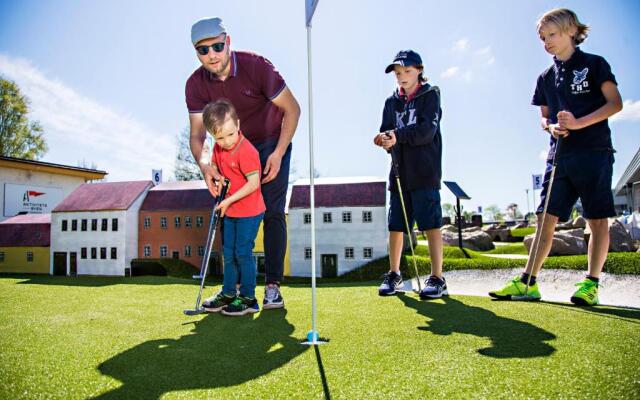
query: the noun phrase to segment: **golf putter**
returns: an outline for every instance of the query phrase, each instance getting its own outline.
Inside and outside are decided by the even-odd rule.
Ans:
[[[548,206],[552,191],[552,187],[554,181],[557,163],[557,156],[559,152],[562,139],[560,136],[557,141],[553,159],[551,173],[546,197],[541,218],[540,228],[536,230],[536,234],[534,238],[535,242],[535,250],[533,253],[532,272],[536,262],[541,238],[547,213]],[[511,296],[511,300],[522,301],[534,301],[539,300],[529,295],[528,294],[532,274],[529,272],[527,279],[525,290],[523,295],[519,296]]]
[[[412,290],[417,293],[418,293],[422,290],[421,286],[419,273],[417,265],[414,251],[413,240],[407,214],[402,192],[398,167],[395,156],[394,157],[393,146],[388,152],[390,153],[392,162],[392,166],[400,198],[402,210],[405,222],[405,226],[407,231],[411,251],[412,255],[413,265],[415,270],[415,274],[418,286],[418,291]],[[388,130],[384,134],[385,136],[390,137]]]
[[[206,277],[212,249],[215,238],[215,233],[219,225],[221,210],[216,211],[215,208],[226,196],[229,186],[230,186],[229,181],[226,177],[225,179],[219,195],[215,198],[210,221],[205,252],[201,266],[201,282],[194,309],[184,309],[184,315],[197,315],[205,312],[204,308],[202,307],[200,303]]]

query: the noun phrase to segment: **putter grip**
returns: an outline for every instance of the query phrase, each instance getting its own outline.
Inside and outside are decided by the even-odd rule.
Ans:
[[[216,198],[215,200],[216,204],[217,204],[222,201],[226,197],[228,190],[230,186],[230,182],[228,178],[224,178],[223,185],[221,190],[219,194]],[[219,210],[215,213],[219,214],[221,210]]]

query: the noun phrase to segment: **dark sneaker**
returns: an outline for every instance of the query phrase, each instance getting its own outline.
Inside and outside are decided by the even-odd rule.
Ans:
[[[273,284],[265,286],[265,293],[263,303],[263,310],[271,309],[284,308],[284,301],[280,291],[280,286],[277,284]]]
[[[218,312],[225,308],[235,300],[236,296],[228,296],[224,294],[220,291],[219,293],[210,298],[205,300],[202,304],[202,306],[206,312]]]
[[[382,283],[379,287],[378,292],[380,296],[388,296],[393,295],[399,292],[405,292],[402,290],[404,283],[400,274],[391,271],[385,274],[384,275],[384,279]]]
[[[257,300],[254,298],[242,297],[244,296],[239,296],[234,299],[232,303],[222,310],[222,314],[230,316],[240,316],[259,312],[259,306]]]
[[[444,295],[448,295],[448,292],[445,279],[443,278],[441,279],[436,276],[432,275],[425,281],[425,285],[420,292],[419,295],[421,299],[433,299],[442,297]]]

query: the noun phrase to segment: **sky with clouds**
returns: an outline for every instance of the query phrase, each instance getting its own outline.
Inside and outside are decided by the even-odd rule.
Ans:
[[[400,3],[380,0],[320,1],[313,21],[312,38],[315,165],[322,176],[386,176],[389,166],[388,155],[371,143],[379,127],[384,100],[395,87],[394,78],[383,71],[398,50],[412,48],[422,55],[428,80],[441,88],[443,113],[442,126],[444,144],[443,179],[457,181],[473,199],[464,203],[467,209],[496,204],[503,208],[512,201],[527,209],[526,189],[531,186],[531,174],[543,171],[548,138],[539,130],[539,110],[529,105],[537,76],[552,62],[540,44],[535,27],[536,18],[551,7],[562,6],[574,9],[593,30],[582,50],[603,55],[613,67],[626,108],[611,121],[616,155],[614,186],[640,145],[640,82],[636,79],[640,64],[637,48],[639,3],[624,0],[551,2],[474,1]],[[26,0],[18,2],[0,2],[0,76],[16,81],[31,101],[32,118],[41,121],[50,148],[43,161],[75,165],[84,161],[108,172],[109,181],[150,179],[152,168],[163,168],[165,180],[172,175],[178,134],[189,124],[184,99],[184,83],[198,63],[189,39],[190,25],[201,17],[219,15],[225,20],[235,49],[247,49],[263,54],[277,66],[304,110],[294,142],[293,164],[298,177],[308,176],[307,42],[303,0],[263,1],[259,0],[221,1],[88,2],[79,0],[43,1]],[[443,201],[454,201],[444,188]]]

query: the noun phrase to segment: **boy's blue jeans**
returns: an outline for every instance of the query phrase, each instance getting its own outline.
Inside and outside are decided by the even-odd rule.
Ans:
[[[240,274],[240,296],[255,298],[256,276],[256,263],[253,257],[253,249],[255,240],[260,223],[264,216],[264,212],[254,217],[244,217],[240,218],[224,217],[223,238],[224,273],[223,280],[223,293],[230,296],[236,296],[236,285],[238,281],[238,274]]]

